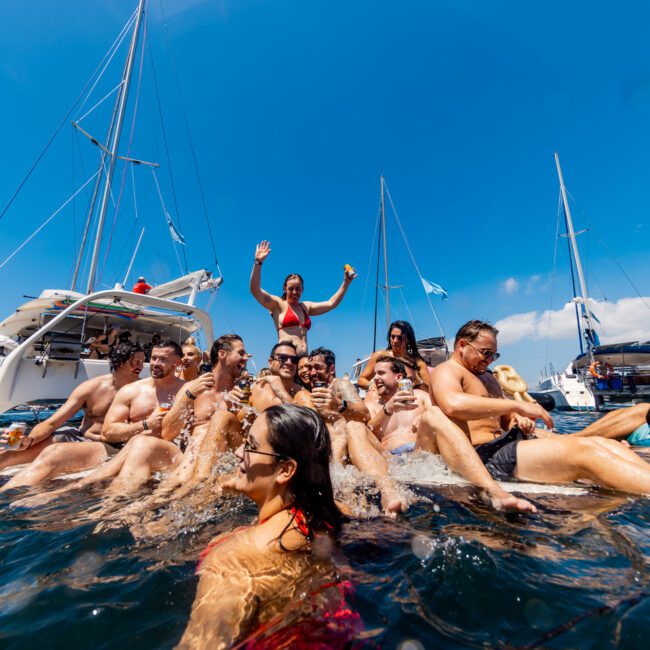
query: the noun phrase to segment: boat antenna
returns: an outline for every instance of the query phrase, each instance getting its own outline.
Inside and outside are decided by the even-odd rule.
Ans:
[[[380,264],[382,240],[381,228],[377,228],[378,241],[377,250],[376,278],[375,283],[374,319],[373,338],[373,352],[376,352],[377,328],[378,301]],[[379,219],[381,224],[382,216],[381,205]]]
[[[386,327],[389,328],[391,320],[390,319],[390,309],[389,292],[390,288],[388,282],[388,268],[387,245],[386,230],[385,207],[385,181],[382,174],[380,178],[381,190],[380,196],[381,214],[382,236],[383,240],[384,276],[385,286],[384,284],[386,303]]]
[[[589,334],[586,338],[588,353],[592,358],[592,350],[593,344],[592,339],[593,327],[589,305],[585,281],[575,234],[562,173],[558,152],[554,153],[564,208],[565,217],[569,232],[569,236],[579,282],[584,311],[584,316],[586,319],[589,330]]]
[[[115,125],[111,140],[110,151],[110,158],[97,223],[93,251],[87,285],[87,294],[93,291],[99,258],[104,223],[110,197],[110,191],[116,163],[118,147],[122,129],[137,46],[141,24],[146,10],[146,0],[140,0],[138,5],[137,14],[130,46],[125,65],[121,86],[116,103],[118,107]]]

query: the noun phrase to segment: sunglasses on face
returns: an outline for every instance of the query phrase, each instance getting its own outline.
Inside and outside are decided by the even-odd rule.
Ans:
[[[300,357],[297,355],[290,355],[279,353],[273,356],[272,358],[277,361],[283,364],[289,361],[295,365],[298,363]]]
[[[257,450],[252,448],[248,440],[245,440],[243,450],[245,454],[248,453],[255,453],[260,455],[264,455],[278,458],[282,460],[291,460],[288,456],[282,454],[278,454],[273,452],[265,452]]]
[[[474,346],[471,342],[467,341],[465,342],[469,345],[481,355],[486,360],[491,358],[494,361],[498,360],[501,356],[499,352],[486,349],[480,349]]]

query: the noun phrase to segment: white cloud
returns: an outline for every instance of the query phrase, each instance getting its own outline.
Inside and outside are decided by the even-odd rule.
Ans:
[[[501,287],[504,292],[509,295],[512,295],[518,291],[519,285],[514,277],[509,278],[501,284]]]
[[[590,301],[591,310],[602,323],[596,327],[602,343],[609,343],[642,340],[650,340],[650,297],[643,298],[623,298],[616,302],[602,302]],[[549,338],[554,339],[567,339],[576,337],[576,321],[574,304],[569,302],[559,310],[533,311],[511,315],[494,323],[498,330],[500,343],[505,345],[526,339],[537,340]]]

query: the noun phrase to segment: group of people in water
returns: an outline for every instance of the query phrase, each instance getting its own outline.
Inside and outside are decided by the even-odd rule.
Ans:
[[[129,340],[116,341],[109,351],[110,373],[82,383],[55,414],[35,427],[22,439],[19,451],[0,452],[0,470],[12,465],[25,465],[0,490],[39,485],[67,473],[90,469],[91,473],[56,490],[43,491],[15,502],[23,506],[36,505],[88,484],[101,483],[109,494],[124,495],[150,487],[154,473],[163,473],[155,491],[178,498],[214,480],[214,468],[223,455],[232,451],[239,461],[236,474],[221,480],[216,493],[228,488],[253,499],[260,513],[255,525],[216,537],[201,556],[197,596],[181,647],[228,646],[241,639],[250,621],[264,619],[264,602],[277,596],[283,572],[277,572],[276,581],[256,581],[252,572],[244,593],[241,579],[234,580],[222,558],[239,554],[247,567],[289,558],[300,564],[320,540],[334,538],[350,512],[344,499],[336,501],[330,475],[330,463],[349,463],[376,482],[384,512],[393,516],[407,509],[407,499],[389,472],[390,459],[417,451],[439,454],[450,469],[478,488],[491,505],[499,511],[535,512],[534,504],[505,490],[499,482],[518,480],[543,483],[585,482],[642,496],[650,494],[650,465],[624,439],[648,427],[650,405],[643,404],[609,413],[578,433],[558,435],[549,414],[538,404],[507,399],[488,366],[499,357],[496,329],[486,321],[472,320],[459,327],[450,359],[431,369],[420,355],[411,324],[398,320],[389,326],[386,348],[373,354],[358,380],[358,389],[346,378],[337,377],[335,352],[325,348],[307,346],[311,318],[337,308],[356,274],[347,265],[341,287],[325,302],[302,301],[303,279],[295,273],[286,277],[280,297],[261,289],[261,270],[271,251],[268,241],[257,245],[250,282],[251,294],[273,317],[279,339],[269,352],[268,366],[251,385],[247,377],[248,352],[239,334],[220,335],[209,349],[210,372],[200,372],[203,354],[194,344],[161,339],[151,347],[148,378],[138,379],[145,362],[144,350]],[[64,425],[79,409],[85,413],[79,428]]]

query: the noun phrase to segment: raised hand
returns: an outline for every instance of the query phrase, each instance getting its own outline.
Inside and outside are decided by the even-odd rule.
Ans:
[[[271,252],[270,243],[265,240],[261,241],[256,247],[255,256],[255,262],[262,263]]]
[[[385,405],[387,411],[392,414],[397,412],[416,409],[418,406],[416,398],[412,392],[408,391],[397,391],[393,396]]]
[[[344,280],[350,282],[355,278],[357,277],[357,274],[355,268],[348,264],[347,263],[344,267]]]
[[[196,379],[191,382],[187,385],[187,390],[195,396],[197,396],[213,388],[214,384],[214,377],[212,373],[205,373],[201,375]]]

